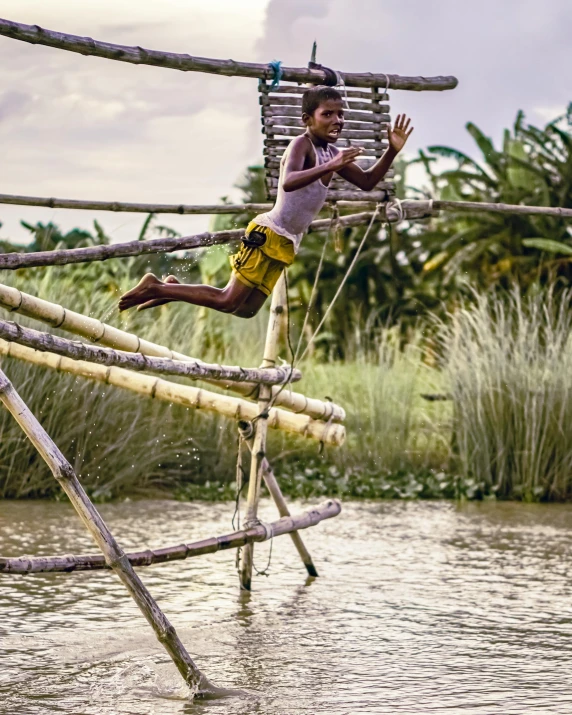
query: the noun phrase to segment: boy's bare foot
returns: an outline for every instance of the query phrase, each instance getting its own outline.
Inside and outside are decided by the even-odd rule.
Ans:
[[[142,304],[137,306],[137,311],[147,310],[147,309],[155,307],[171,302],[173,302],[167,299],[153,299],[155,300],[150,300]],[[164,281],[164,283],[178,284],[181,282],[173,275],[169,275]]]
[[[122,295],[119,301],[119,310],[123,311],[135,306],[147,302],[157,297],[157,287],[163,283],[154,275],[150,273],[145,275],[134,288]]]

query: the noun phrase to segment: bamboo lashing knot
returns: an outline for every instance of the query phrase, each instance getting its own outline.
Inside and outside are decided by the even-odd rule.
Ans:
[[[389,213],[394,213],[398,216],[394,222],[399,223],[403,220],[405,215],[401,200],[394,196],[391,200],[386,203],[386,218],[389,223],[391,221]]]

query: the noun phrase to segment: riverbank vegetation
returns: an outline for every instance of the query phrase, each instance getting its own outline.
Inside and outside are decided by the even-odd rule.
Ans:
[[[572,494],[572,357],[569,283],[572,251],[572,231],[566,221],[551,218],[445,214],[426,222],[381,229],[370,241],[349,280],[344,295],[301,368],[305,377],[299,387],[308,395],[332,399],[346,408],[348,438],[344,448],[320,451],[314,442],[272,434],[269,447],[285,492],[298,496],[515,498],[529,500],[564,500]],[[234,424],[220,418],[134,396],[122,391],[3,358],[2,367],[76,469],[89,492],[96,499],[167,493],[183,498],[232,498],[237,445]],[[228,276],[227,248],[216,247],[191,255],[158,256],[2,273],[0,280],[192,355],[246,365],[258,364],[268,314],[246,321],[184,305],[171,305],[149,312],[117,315],[117,298],[142,272],[175,273],[183,280],[223,284]],[[467,126],[483,156],[481,162],[447,147],[433,147],[418,156],[427,171],[427,187],[407,187],[405,165],[398,166],[401,195],[572,207],[572,141],[563,117],[541,129],[529,126],[520,114],[498,150],[474,125]],[[52,478],[7,414],[0,411],[0,498],[58,497]],[[297,343],[324,237],[310,233],[290,274],[290,343]],[[308,330],[317,324],[353,257],[364,228],[343,230],[341,254],[329,246]],[[28,225],[33,239],[26,251],[110,242],[102,226],[62,234],[53,224]],[[251,168],[242,187],[246,201],[262,201],[262,169]],[[140,240],[173,232],[150,216],[142,226]],[[250,216],[218,217],[214,228],[224,228],[230,220],[243,226]],[[291,359],[286,343],[280,357]],[[423,395],[443,397],[429,402]],[[440,156],[450,162],[443,170]]]

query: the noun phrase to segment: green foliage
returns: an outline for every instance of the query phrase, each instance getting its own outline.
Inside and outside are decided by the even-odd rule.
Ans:
[[[569,281],[571,274],[572,234],[568,222],[560,218],[489,213],[483,214],[452,213],[448,211],[430,224],[420,237],[424,259],[421,278],[431,276],[439,281],[441,298],[446,298],[462,290],[467,283],[485,288],[492,286],[505,288],[515,281],[525,290],[538,280],[546,282],[559,275]],[[542,129],[526,124],[523,113],[519,112],[511,131],[505,130],[502,148],[498,149],[474,124],[468,123],[467,128],[482,155],[481,162],[451,148],[440,146],[428,147],[432,157],[422,152],[419,159],[426,168],[430,181],[429,193],[436,199],[546,206],[572,208],[572,136],[563,127],[563,117],[559,117]],[[453,161],[457,166],[435,174],[432,167],[438,157]]]

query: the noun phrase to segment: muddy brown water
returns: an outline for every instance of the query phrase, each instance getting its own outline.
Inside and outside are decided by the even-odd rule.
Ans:
[[[308,583],[287,535],[275,540],[269,577],[256,577],[252,596],[239,596],[233,551],[138,570],[172,622],[193,658],[215,684],[244,688],[250,695],[206,703],[190,702],[180,678],[116,577],[110,572],[16,576],[0,576],[0,712],[13,714],[68,713],[78,714],[293,715],[413,714],[572,713],[572,506],[485,503],[460,505],[448,502],[345,503],[342,515],[303,533],[322,576]],[[173,544],[231,531],[232,504],[190,504],[156,500],[103,505],[100,510],[122,546],[128,549]],[[0,554],[87,553],[95,550],[69,505],[61,503],[0,502]],[[256,565],[261,569],[267,561],[268,543],[256,548]],[[275,518],[271,504],[263,503],[263,518]]]

